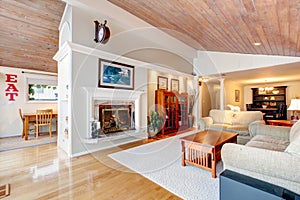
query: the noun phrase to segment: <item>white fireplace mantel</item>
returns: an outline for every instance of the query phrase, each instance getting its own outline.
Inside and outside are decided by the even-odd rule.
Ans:
[[[111,100],[130,101],[134,101],[140,99],[140,96],[146,92],[142,91],[132,90],[114,89],[100,88],[88,87],[84,87],[84,89],[87,93],[89,99],[94,100]]]

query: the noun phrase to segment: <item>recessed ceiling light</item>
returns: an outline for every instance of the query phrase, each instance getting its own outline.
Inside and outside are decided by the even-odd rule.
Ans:
[[[262,44],[260,42],[259,42],[252,43],[256,46],[260,46]]]

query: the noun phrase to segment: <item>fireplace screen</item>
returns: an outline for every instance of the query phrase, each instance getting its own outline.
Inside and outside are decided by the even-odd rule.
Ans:
[[[107,133],[109,133],[121,131],[133,129],[132,123],[132,119],[131,106],[129,105],[100,105],[99,108],[99,119],[101,127],[101,131],[106,134]]]

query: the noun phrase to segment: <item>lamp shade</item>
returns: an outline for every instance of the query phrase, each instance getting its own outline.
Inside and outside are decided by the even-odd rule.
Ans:
[[[291,99],[291,103],[288,109],[286,110],[291,110],[295,111],[296,110],[300,110],[300,99]]]

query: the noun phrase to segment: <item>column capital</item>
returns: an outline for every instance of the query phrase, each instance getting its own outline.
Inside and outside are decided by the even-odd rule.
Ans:
[[[225,78],[226,77],[221,77],[217,79],[221,82],[224,82]]]

